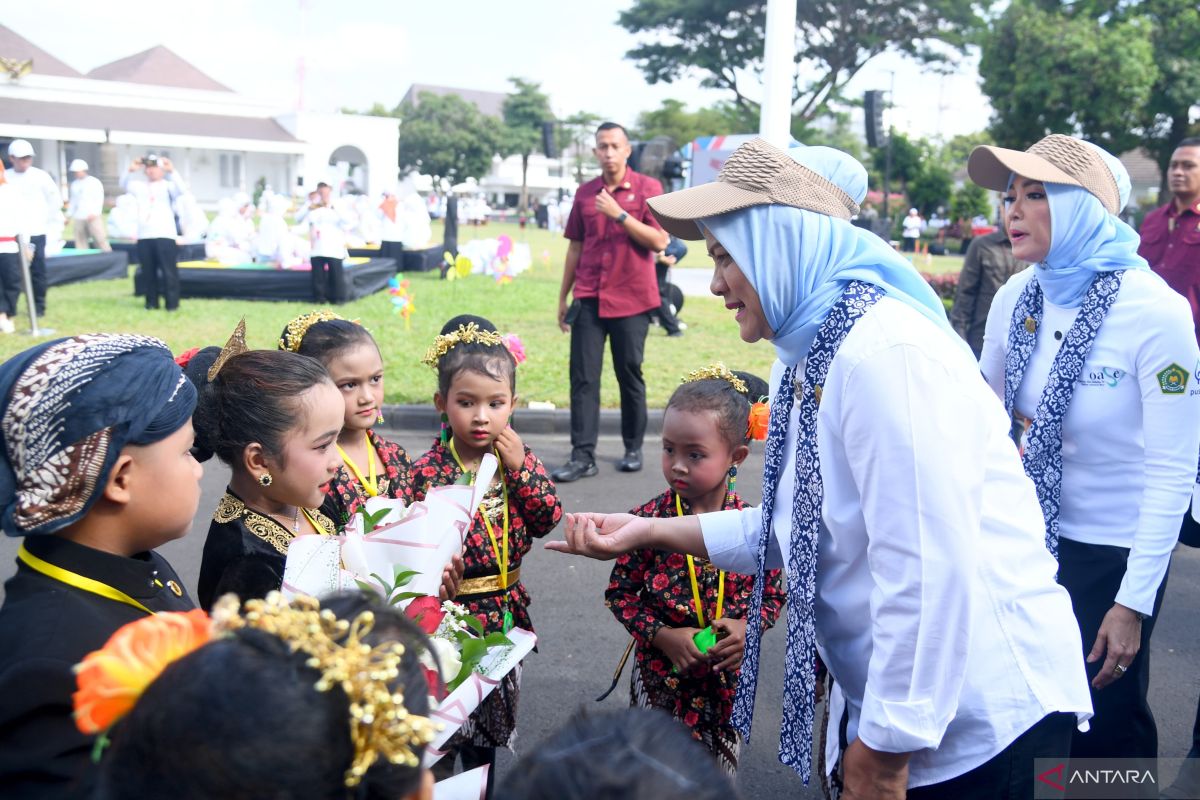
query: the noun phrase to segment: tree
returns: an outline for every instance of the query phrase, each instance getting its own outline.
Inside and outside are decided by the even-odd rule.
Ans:
[[[683,102],[673,99],[665,99],[659,108],[639,113],[633,134],[635,138],[646,140],[659,136],[667,136],[677,149],[699,137],[746,132],[745,121],[732,103],[719,103],[710,108],[702,108],[693,112],[687,111]],[[757,130],[756,121],[749,130]]]
[[[595,131],[601,121],[601,116],[589,112],[579,111],[562,120],[561,127],[565,134],[572,154],[573,169],[576,183],[580,184],[584,183],[583,172],[583,166],[591,157],[594,141]]]
[[[805,2],[798,5],[795,55],[799,78],[793,86],[794,112],[803,124],[820,117],[849,81],[873,57],[892,48],[931,63],[951,61],[983,22],[972,0],[844,0],[840,2]],[[747,80],[761,76],[766,14],[765,0],[637,0],[617,17],[620,25],[643,40],[625,55],[636,63],[649,83],[669,83],[698,74],[701,86],[729,91],[738,110],[757,120],[759,104],[742,90]]]
[[[505,155],[521,155],[522,179],[519,208],[524,209],[528,207],[527,175],[529,156],[541,146],[543,122],[554,121],[554,116],[550,109],[548,97],[540,91],[540,84],[516,77],[509,79],[515,90],[506,97],[503,104],[504,134],[501,143],[501,152]]]
[[[1139,9],[1151,23],[1154,59],[1158,70],[1158,78],[1151,90],[1149,98],[1141,113],[1142,143],[1155,159],[1161,171],[1160,202],[1165,201],[1167,190],[1167,167],[1176,144],[1190,133],[1190,110],[1200,96],[1200,60],[1195,53],[1200,38],[1200,9],[1194,0],[1149,0],[1139,5]]]
[[[1141,17],[1102,20],[1088,16],[1085,9],[1062,10],[1041,7],[1030,0],[1014,0],[983,37],[979,70],[983,89],[994,109],[991,131],[1001,146],[1023,149],[1049,133],[1077,134],[1119,155],[1140,142],[1139,124],[1159,75],[1150,34],[1153,26]]]
[[[481,113],[475,105],[454,94],[442,95],[421,91],[415,105],[406,103],[397,107],[392,114],[402,119],[399,131],[399,165],[402,173],[417,171],[432,176],[436,183],[442,178],[458,183],[468,177],[481,177],[489,171],[497,146],[498,121]]]
[[[906,195],[909,190],[909,184],[920,175],[929,148],[923,139],[915,142],[893,128],[889,134],[892,140],[891,173],[891,181],[898,181],[902,190]],[[881,178],[884,173],[886,164],[886,147],[873,150],[873,166]],[[896,189],[893,183],[892,190]]]
[[[970,220],[977,216],[986,215],[990,212],[986,190],[971,181],[967,181],[955,191],[950,204],[950,218],[955,221],[966,219]]]
[[[944,167],[933,161],[926,161],[918,174],[908,185],[907,191],[911,205],[919,210],[923,216],[927,218],[940,207],[945,207],[950,201],[953,183],[951,173]]]

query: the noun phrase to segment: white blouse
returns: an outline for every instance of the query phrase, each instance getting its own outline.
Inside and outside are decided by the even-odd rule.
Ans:
[[[885,297],[849,332],[830,367],[818,413],[817,432],[824,488],[816,581],[815,621],[820,655],[844,693],[849,711],[848,738],[886,752],[910,752],[910,788],[946,781],[988,761],[1047,714],[1058,711],[1076,713],[1081,723],[1092,715],[1079,634],[1067,592],[1055,583],[1056,563],[1045,548],[1043,520],[1032,484],[1023,472],[1002,406],[980,377],[973,358],[957,341],[905,304]],[[708,556],[722,569],[753,573],[762,520],[760,508],[700,515]],[[767,567],[783,567],[791,535],[797,408],[792,407]],[[783,367],[778,361],[771,377],[775,392]]]
[[[1131,549],[1124,578],[1114,601],[1143,614],[1152,613],[1155,594],[1165,574],[1195,484],[1200,443],[1200,361],[1189,303],[1153,272],[1127,270],[1120,290],[1097,334],[1063,421],[1063,464],[1059,524],[1059,537],[1081,542]],[[1016,397],[1016,412],[1029,419],[1034,418],[1053,360],[1078,312],[1045,302],[1035,347]],[[1012,277],[996,294],[987,321],[980,368],[998,396],[1003,397],[1009,325],[1016,302],[1033,274],[1032,266]]]

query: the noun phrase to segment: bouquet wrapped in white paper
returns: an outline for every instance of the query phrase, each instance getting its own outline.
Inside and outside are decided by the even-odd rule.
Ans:
[[[390,600],[399,575],[406,574],[405,596],[437,595],[444,568],[455,554],[461,554],[464,539],[472,524],[474,514],[497,468],[494,455],[486,454],[482,459],[474,485],[454,485],[437,487],[429,491],[425,499],[406,507],[403,501],[385,498],[369,498],[363,510],[353,516],[340,537],[326,537],[313,534],[298,536],[290,543],[285,564],[282,589],[288,598],[303,594],[319,598],[340,591],[360,588],[368,584]]]

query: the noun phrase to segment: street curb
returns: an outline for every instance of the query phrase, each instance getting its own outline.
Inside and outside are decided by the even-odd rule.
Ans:
[[[426,430],[435,434],[440,428],[440,415],[432,405],[403,405],[385,404],[383,408],[384,423],[382,427],[397,430]],[[548,410],[540,409],[518,408],[514,414],[514,424],[519,431],[542,434],[570,434],[570,408]],[[601,409],[600,416],[599,433],[606,436],[621,435],[620,409]],[[661,433],[663,409],[649,409],[646,433],[656,435]]]

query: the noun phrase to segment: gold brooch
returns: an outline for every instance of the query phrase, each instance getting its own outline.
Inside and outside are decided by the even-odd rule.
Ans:
[[[1027,332],[1031,334],[1035,333],[1037,329],[1037,321],[1032,317],[1027,317],[1024,322],[1024,326]]]

